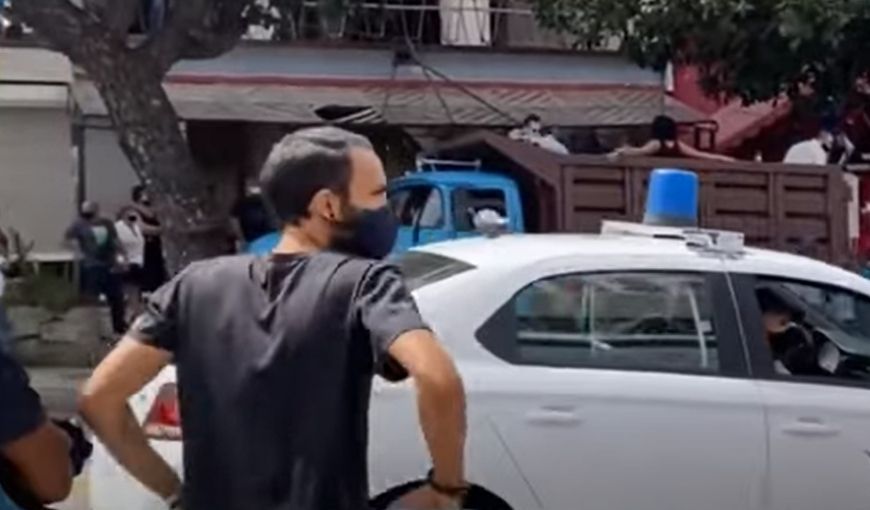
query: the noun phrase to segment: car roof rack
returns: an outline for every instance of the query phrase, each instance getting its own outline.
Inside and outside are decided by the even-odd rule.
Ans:
[[[438,167],[458,167],[473,168],[476,170],[481,170],[482,166],[482,161],[478,159],[469,161],[440,159],[421,157],[416,157],[416,169],[419,173],[427,170],[425,169],[433,170]]]
[[[683,241],[689,248],[733,256],[737,256],[745,253],[745,237],[743,233],[730,231],[705,229],[694,227],[677,227],[653,225],[614,221],[602,221],[601,234],[606,235],[635,236],[660,239],[670,239]]]

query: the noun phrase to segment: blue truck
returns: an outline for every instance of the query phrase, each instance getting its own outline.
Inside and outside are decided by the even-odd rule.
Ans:
[[[846,201],[840,180],[832,178],[831,168],[823,166],[791,165],[744,162],[724,163],[684,159],[634,158],[615,161],[599,156],[557,154],[489,132],[477,132],[446,143],[428,154],[433,160],[421,160],[415,170],[390,181],[388,197],[401,225],[394,251],[399,253],[419,245],[479,235],[473,220],[476,214],[487,209],[498,214],[506,232],[598,232],[603,219],[633,222],[642,221],[645,209],[647,179],[652,168],[679,168],[697,172],[701,190],[698,222],[704,227],[743,231],[749,244],[784,251],[794,251],[805,245],[813,249],[806,254],[839,264],[850,258]],[[261,254],[273,248],[278,236],[252,243],[250,250]]]
[[[393,253],[401,253],[415,246],[479,235],[474,222],[475,215],[482,210],[487,209],[494,211],[504,220],[504,230],[511,232],[524,232],[526,228],[519,188],[513,180],[505,176],[486,171],[475,163],[424,160],[417,169],[391,181],[388,188],[389,201],[399,221],[399,230]],[[278,234],[270,234],[253,242],[247,249],[252,253],[269,253],[278,242]]]

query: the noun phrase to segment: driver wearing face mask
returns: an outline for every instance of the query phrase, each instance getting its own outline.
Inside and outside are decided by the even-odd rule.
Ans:
[[[795,312],[783,299],[770,289],[761,287],[756,293],[762,313],[765,337],[774,359],[774,367],[777,373],[784,375],[825,375],[824,371],[820,369],[818,362],[818,351],[809,332],[795,321]]]
[[[379,260],[392,250],[398,223],[387,203],[385,172],[368,139],[336,128],[316,128],[290,134],[274,147],[261,173],[262,195],[282,226],[280,242],[270,255],[225,257],[193,264],[152,296],[145,312],[115,351],[104,360],[83,389],[82,414],[108,449],[133,476],[174,508],[240,510],[356,510],[368,507],[367,451],[369,398],[375,374],[390,380],[414,379],[423,434],[431,453],[432,469],[427,481],[397,504],[402,509],[446,509],[459,507],[467,489],[463,468],[465,401],[463,386],[453,363],[423,321],[398,269]],[[146,440],[125,403],[173,360],[178,374],[186,486]]]

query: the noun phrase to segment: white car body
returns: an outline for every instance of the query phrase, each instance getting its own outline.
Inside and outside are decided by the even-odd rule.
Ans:
[[[870,383],[841,384],[782,378],[761,370],[750,342],[764,343],[752,322],[759,319],[741,304],[741,277],[768,276],[836,287],[863,297],[870,296],[870,281],[816,260],[750,248],[737,257],[692,248],[682,241],[629,236],[535,235],[472,239],[422,247],[418,252],[447,257],[475,267],[423,287],[414,292],[422,314],[455,358],[468,392],[467,478],[507,501],[513,509],[667,510],[771,510],[864,509],[870,501]],[[733,362],[742,369],[728,373],[512,364],[496,355],[477,338],[510,299],[532,283],[567,274],[605,274],[611,273],[703,274],[703,285],[714,281],[716,314],[718,350],[730,339]],[[430,462],[419,429],[411,383],[395,385],[376,380],[371,408],[370,475],[373,495],[424,475]],[[162,504],[122,471],[98,444],[90,471],[92,510],[159,510]],[[175,379],[174,368],[168,368],[131,402],[138,419],[143,420],[160,386]],[[155,448],[176,468],[181,469],[180,442],[154,441]],[[708,353],[705,339],[699,345],[704,365],[723,362],[722,354]],[[698,332],[713,328],[699,319]]]

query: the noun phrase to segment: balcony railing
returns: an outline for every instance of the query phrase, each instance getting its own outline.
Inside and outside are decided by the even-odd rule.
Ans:
[[[249,29],[245,38],[249,40],[269,40],[299,42],[317,42],[328,41],[355,44],[400,42],[420,46],[438,46],[571,49],[571,39],[538,26],[531,0],[304,0],[285,2],[283,10],[269,9],[270,0],[257,0],[254,4],[260,4],[258,19]],[[11,23],[0,8],[0,39],[23,40],[29,39],[32,31],[25,26]],[[144,7],[130,34],[140,34],[159,22],[158,14]],[[143,0],[143,6],[152,4]],[[153,4],[164,5],[158,1]]]
[[[396,41],[425,46],[485,46],[507,48],[571,48],[568,40],[538,26],[531,3],[524,0],[395,0],[381,1],[351,0],[338,8],[322,1],[300,1],[292,8],[280,13],[274,11],[266,16],[262,23],[251,27],[246,38],[257,40],[318,41],[331,40],[352,43],[392,42]]]

